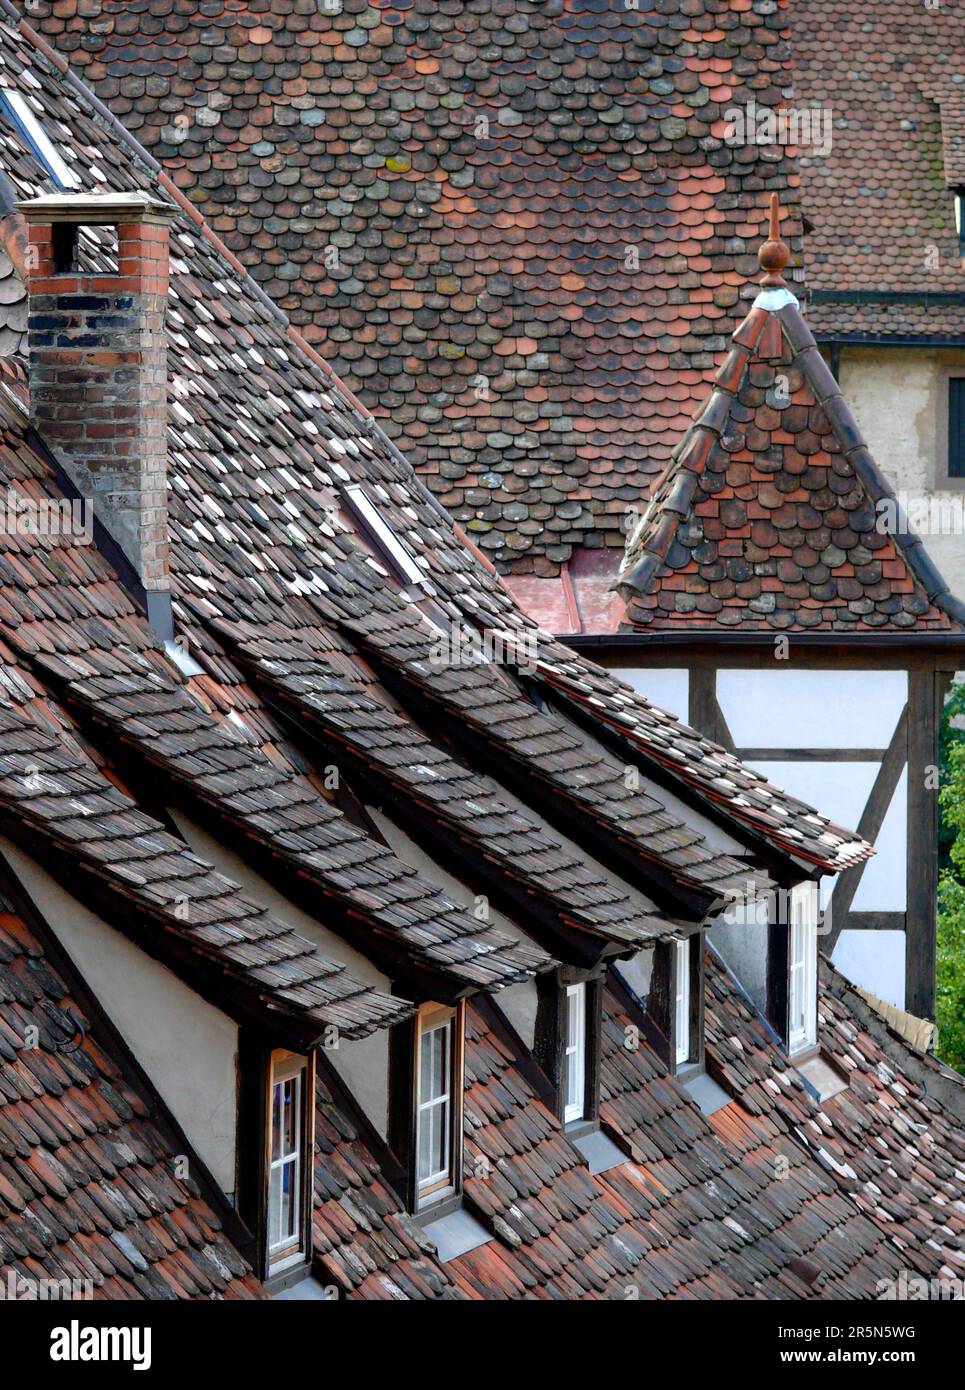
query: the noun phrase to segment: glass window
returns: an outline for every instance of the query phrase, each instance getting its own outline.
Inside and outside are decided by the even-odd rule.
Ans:
[[[584,1118],[585,1108],[586,1009],[586,985],[582,984],[567,986],[565,998],[564,1067],[564,1123]]]
[[[965,477],[965,378],[951,377],[948,382],[948,476],[958,478]]]
[[[420,1190],[448,1180],[451,1121],[451,1043],[452,1019],[422,1030],[420,1042],[418,1138],[418,1181]]]
[[[304,1231],[303,1164],[305,1160],[305,1059],[286,1057],[272,1060],[270,1111],[268,1206],[268,1261],[272,1264],[301,1252],[304,1247]]]
[[[789,959],[788,1008],[788,1045],[791,1052],[814,1044],[816,1040],[817,915],[818,907],[818,892],[816,883],[804,883],[792,886]]]
[[[433,1004],[424,1006],[419,1015],[416,1045],[416,1196],[418,1205],[453,1194],[458,1190],[461,1149],[460,1131],[462,1122],[461,1101],[462,1076],[461,1011]]]
[[[675,1018],[676,1062],[678,1066],[689,1060],[691,1051],[690,1026],[690,940],[676,942],[675,997]]]

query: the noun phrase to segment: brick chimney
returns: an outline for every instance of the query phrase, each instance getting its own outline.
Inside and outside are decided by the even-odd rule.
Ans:
[[[170,204],[141,193],[113,194],[64,193],[45,195],[16,205],[29,225],[29,376],[32,425],[80,495],[92,505],[93,515],[129,563],[150,617],[166,639],[170,634],[167,499],[167,357],[165,329],[169,271],[169,225],[176,211]],[[77,254],[79,230],[97,226],[117,229],[117,271],[112,273],[80,271]]]

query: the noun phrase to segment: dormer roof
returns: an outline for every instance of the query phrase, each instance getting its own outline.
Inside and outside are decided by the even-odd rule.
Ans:
[[[840,387],[819,350],[797,300],[780,275],[769,271],[750,312],[732,336],[730,350],[716,375],[714,388],[677,446],[641,520],[628,539],[625,563],[615,586],[627,602],[629,623],[648,630],[719,633],[733,630],[796,633],[821,631],[869,637],[886,633],[965,634],[965,607],[951,594],[911,526],[906,511],[870,453]],[[775,239],[762,248],[762,265]]]

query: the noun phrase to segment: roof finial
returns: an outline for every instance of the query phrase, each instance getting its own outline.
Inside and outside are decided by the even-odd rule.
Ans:
[[[779,196],[775,191],[770,198],[769,237],[758,253],[759,266],[766,272],[759,283],[766,288],[785,287],[786,285],[781,273],[790,260],[790,251],[786,243],[781,240],[779,233],[781,213]]]

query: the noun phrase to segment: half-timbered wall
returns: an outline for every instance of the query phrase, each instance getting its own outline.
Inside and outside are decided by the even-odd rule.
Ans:
[[[830,912],[830,926],[821,946],[850,979],[888,1001],[923,1015],[933,1014],[935,905],[937,853],[935,776],[937,718],[945,683],[933,670],[879,669],[820,665],[816,656],[805,669],[799,660],[784,668],[772,657],[769,665],[733,663],[719,669],[705,663],[692,667],[619,665],[619,675],[640,692],[735,751],[742,760],[839,823],[858,830],[876,846],[877,856],[859,869],[822,882],[822,907]]]

